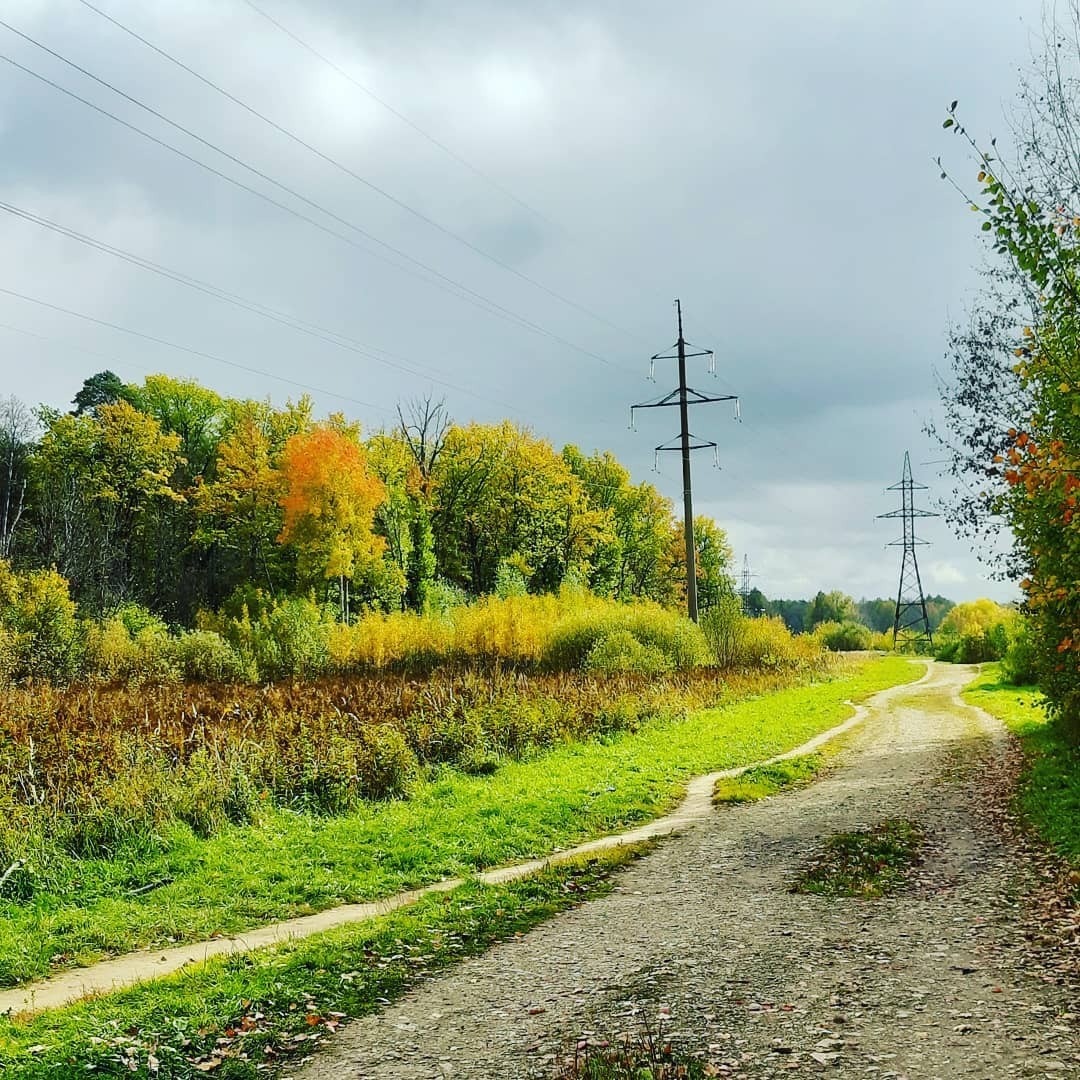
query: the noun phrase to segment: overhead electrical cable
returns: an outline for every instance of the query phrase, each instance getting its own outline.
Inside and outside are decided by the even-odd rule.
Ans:
[[[464,157],[405,115],[335,62],[251,0],[242,0],[251,9],[302,48],[351,84],[362,93],[456,162],[477,176],[512,201],[545,223],[561,231],[560,226],[539,210],[517,195],[486,172]]]
[[[503,306],[371,234],[367,231],[198,135],[149,106],[0,20],[0,26],[8,29],[74,69],[248,171],[440,280],[434,281],[405,267],[279,200],[231,176],[87,99],[1,52],[0,60],[87,107],[244,191],[397,269],[476,306],[484,311],[542,335],[607,366],[614,366],[610,360]],[[445,290],[440,281],[451,287]]]
[[[243,100],[87,0],[77,1],[160,56],[276,131],[409,214],[478,255],[564,304],[620,333],[637,338],[635,335],[581,303],[561,293],[469,240],[351,168],[339,159],[325,152]]]
[[[329,396],[391,415],[392,411],[384,406],[335,391],[318,387],[262,369],[207,352],[87,314],[11,289],[0,287],[0,294],[24,301],[96,325],[115,330],[134,337],[203,359],[208,360],[250,373],[273,379],[324,396]]]
[[[348,336],[224,289],[218,286],[112,245],[26,210],[0,200],[0,210],[18,218],[37,225],[85,245],[222,301],[228,303],[397,370],[473,397],[481,398],[506,409],[513,409],[508,404],[445,379],[438,370],[414,366],[411,361],[387,350],[359,341]]]

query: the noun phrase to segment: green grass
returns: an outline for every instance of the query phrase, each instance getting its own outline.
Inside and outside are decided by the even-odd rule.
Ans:
[[[507,763],[490,776],[468,776],[448,770],[438,779],[420,785],[407,801],[371,804],[356,813],[334,818],[268,808],[257,826],[232,826],[202,841],[180,827],[125,848],[109,861],[80,860],[67,888],[37,894],[29,901],[0,903],[0,985],[17,985],[55,970],[142,947],[202,939],[346,903],[377,898],[426,883],[534,857],[657,817],[675,805],[691,776],[772,757],[798,745],[850,715],[846,700],[860,701],[883,688],[918,678],[923,667],[894,656],[871,660],[844,676],[757,697],[607,739],[565,745],[528,761]],[[167,882],[144,893],[133,890],[153,882]]]
[[[714,785],[713,804],[734,804],[758,801],[794,787],[806,786],[816,778],[826,764],[827,756],[820,751],[811,754],[752,768],[734,778],[722,778]]]
[[[998,664],[983,665],[978,678],[963,691],[963,698],[1002,720],[1018,738],[1025,756],[1025,768],[1017,790],[1016,803],[1025,820],[1046,843],[1073,862],[1080,863],[1080,749],[1068,741],[1058,727],[1048,718],[1039,689],[1033,686],[1017,687],[1002,683]]]
[[[871,828],[835,834],[827,839],[820,854],[795,881],[791,891],[833,897],[877,898],[895,891],[905,883],[908,870],[920,860],[920,851],[925,840],[924,830],[918,824],[902,819],[888,819]]]
[[[254,1078],[268,1067],[294,1063],[329,1038],[345,1019],[371,1012],[437,970],[500,941],[524,932],[543,920],[610,890],[612,873],[650,848],[639,844],[579,859],[503,886],[466,885],[380,919],[323,933],[289,945],[213,960],[152,983],[20,1022],[0,1017],[0,1076],[31,1080],[87,1076],[187,1078],[210,1074],[222,1078]]]

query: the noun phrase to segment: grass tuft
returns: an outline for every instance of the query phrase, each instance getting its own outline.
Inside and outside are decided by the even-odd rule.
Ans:
[[[925,830],[916,823],[899,818],[888,819],[870,828],[835,834],[827,839],[822,851],[798,877],[792,887],[793,892],[835,897],[877,898],[896,891],[905,883],[909,869],[921,861],[921,850],[926,838]]]
[[[687,1054],[674,1049],[662,1019],[654,1029],[646,1020],[638,1033],[623,1034],[610,1039],[587,1038],[578,1040],[573,1051],[557,1068],[555,1080],[700,1080],[725,1074],[724,1070],[701,1054]]]

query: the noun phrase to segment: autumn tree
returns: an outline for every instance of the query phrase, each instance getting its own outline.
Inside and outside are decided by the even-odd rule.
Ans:
[[[99,610],[121,600],[144,597],[149,564],[153,557],[147,541],[152,536],[156,514],[181,497],[170,484],[179,462],[180,437],[163,432],[159,423],[122,400],[79,415],[44,413],[46,430],[30,462],[35,518],[44,564],[54,563],[70,582],[77,597]]]
[[[350,608],[349,585],[356,577],[372,573],[385,548],[385,540],[373,532],[375,511],[386,496],[386,486],[369,471],[365,451],[354,434],[341,429],[340,425],[324,424],[290,438],[284,448],[280,467],[281,481],[280,503],[285,518],[278,540],[297,549],[299,577],[306,582],[336,579],[339,586],[339,602],[342,619],[348,620]]]
[[[534,591],[556,589],[572,566],[586,567],[603,529],[604,515],[591,507],[579,480],[548,442],[507,421],[497,425],[472,424],[450,428],[432,473],[433,489],[432,523],[439,569],[448,580],[475,594],[493,591],[500,563],[514,558]]]
[[[583,486],[590,508],[600,512],[599,527],[588,568],[588,584],[597,593],[623,599],[645,597],[664,602],[672,601],[677,589],[675,578],[676,555],[671,547],[671,536],[675,521],[672,504],[649,483],[633,484],[628,472],[609,451],[586,456],[575,446],[569,445],[563,449],[563,458]]]
[[[1070,26],[1048,21],[1042,56],[1021,87],[1015,134],[1016,152],[1003,162],[993,139],[985,144],[966,131],[955,101],[947,111],[943,126],[967,148],[971,171],[958,177],[942,171],[977,214],[993,258],[979,317],[970,332],[953,337],[951,380],[943,386],[947,430],[941,439],[952,453],[952,470],[958,481],[953,500],[954,517],[968,516],[990,527],[1004,522],[1015,538],[1011,556],[999,564],[1002,573],[1020,580],[1033,626],[1039,679],[1054,714],[1080,741],[1080,501],[1080,171],[1080,48],[1074,30],[1080,23],[1080,4],[1073,0],[1064,7]]]

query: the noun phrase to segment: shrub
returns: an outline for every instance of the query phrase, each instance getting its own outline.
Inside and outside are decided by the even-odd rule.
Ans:
[[[764,616],[746,620],[743,637],[738,650],[737,665],[743,669],[807,671],[812,671],[823,667],[825,660],[820,641],[810,634],[793,635],[780,616]]]
[[[822,623],[815,627],[814,633],[825,647],[833,651],[859,651],[871,648],[872,636],[871,630],[859,622],[846,621],[841,623]]]
[[[185,679],[196,682],[237,682],[254,680],[258,674],[219,632],[208,630],[193,630],[180,633],[174,642],[174,653],[176,662]]]
[[[1028,617],[1020,616],[1014,622],[1010,630],[1008,643],[1001,664],[1001,672],[1005,681],[1014,685],[1030,685],[1038,680],[1038,649]]]
[[[740,655],[747,629],[747,620],[743,613],[740,599],[736,596],[727,594],[720,597],[715,605],[711,606],[701,619],[701,628],[712,652],[715,663],[722,668],[729,668],[735,665]]]
[[[670,671],[674,665],[657,646],[642,644],[629,630],[621,629],[610,633],[600,639],[589,652],[582,666],[584,670],[602,673],[630,672],[645,675],[653,675]]]
[[[182,675],[175,654],[175,644],[164,624],[157,620],[134,620],[133,625],[139,627],[133,634],[122,612],[100,622],[89,624],[86,631],[85,666],[87,675],[108,683],[134,683],[175,681]]]
[[[24,573],[14,572],[8,562],[0,560],[0,674],[10,678],[35,677],[62,681],[76,675],[80,662],[80,637],[75,605],[70,596],[67,581],[54,570],[40,570]]]
[[[446,615],[454,609],[466,605],[468,601],[468,595],[464,590],[450,582],[437,578],[427,584],[424,605],[424,614],[441,615]]]
[[[604,638],[623,630],[642,645],[655,649],[675,670],[687,670],[708,664],[713,657],[707,640],[700,627],[683,617],[652,603],[628,604],[594,602],[578,614],[571,614],[559,620],[552,630],[542,657],[545,666],[557,670],[584,670],[592,652]]]
[[[296,677],[316,677],[330,670],[329,636],[334,623],[333,616],[311,599],[295,597],[275,601],[256,591],[246,595],[239,610],[240,594],[235,595],[217,614],[201,612],[197,621],[200,629],[213,631],[221,635],[239,655],[242,668],[247,671],[254,670],[262,680]]]

